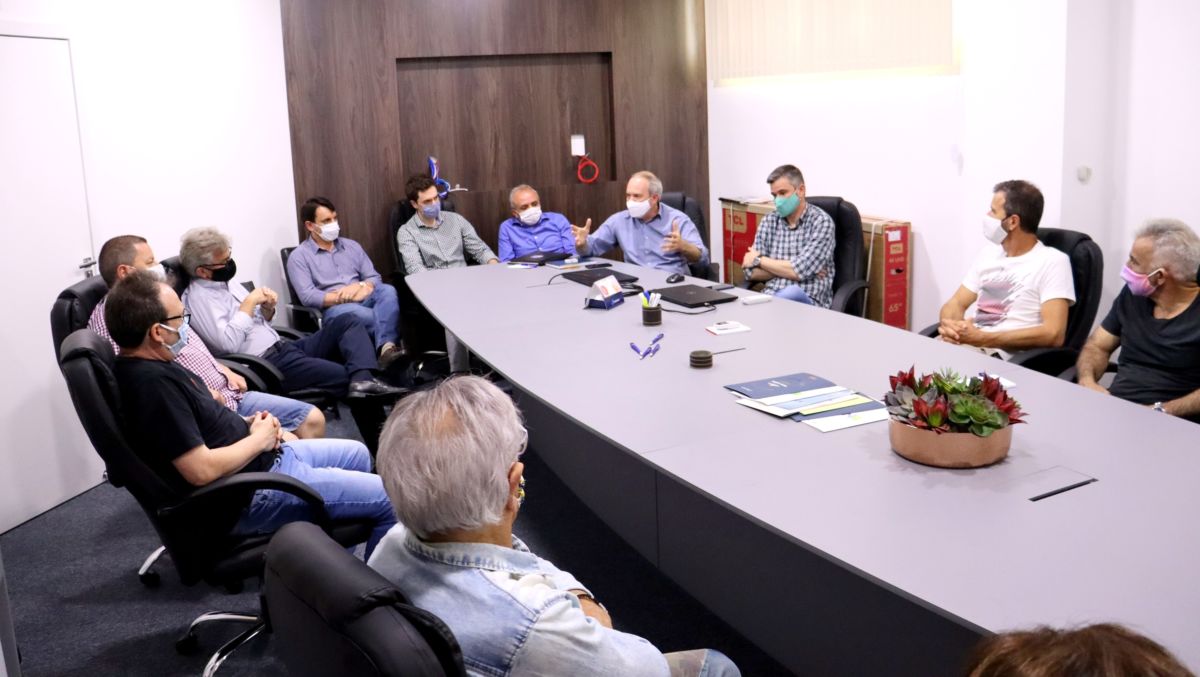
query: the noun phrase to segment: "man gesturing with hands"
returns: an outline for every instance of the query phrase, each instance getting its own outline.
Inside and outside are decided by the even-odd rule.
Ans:
[[[282,430],[278,419],[265,411],[243,418],[214,400],[197,377],[175,363],[174,358],[187,339],[189,316],[176,293],[149,272],[139,271],[118,282],[108,296],[104,317],[112,338],[121,348],[114,372],[122,398],[123,428],[134,451],[171,487],[182,494],[239,472],[265,471],[282,473],[303,481],[322,496],[332,519],[371,519],[375,525],[367,542],[367,555],[396,521],[379,477],[370,473],[371,459],[365,445],[355,441],[328,439],[298,440]],[[237,515],[212,515],[213,520],[225,519],[233,533],[269,533],[288,521],[305,520],[311,513],[301,498],[277,490],[258,490]]]
[[[686,214],[667,205],[661,204],[662,182],[651,172],[641,171],[631,175],[626,188],[627,209],[610,216],[594,233],[590,233],[591,219],[583,227],[571,226],[579,254],[601,255],[616,246],[621,246],[626,262],[674,273],[688,274],[688,263],[708,263],[709,253],[702,241],[695,225]]]

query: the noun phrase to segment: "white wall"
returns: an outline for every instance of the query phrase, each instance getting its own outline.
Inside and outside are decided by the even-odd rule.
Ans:
[[[278,248],[296,241],[296,208],[291,161],[279,0],[213,0],[192,2],[55,0],[0,0],[0,20],[57,24],[70,36],[93,236],[96,251],[107,238],[127,232],[144,235],[161,258],[177,253],[180,234],[197,225],[216,225],[232,235],[241,279],[282,288]]]
[[[709,87],[709,135],[712,213],[719,214],[717,196],[766,193],[765,177],[777,164],[796,163],[805,173],[809,195],[839,195],[855,203],[863,213],[905,219],[914,225],[912,323],[917,329],[935,321],[940,304],[956,290],[968,261],[984,243],[978,224],[990,201],[992,185],[1001,180],[1023,178],[1037,183],[1048,197],[1043,226],[1058,226],[1062,210],[1067,0],[1020,0],[1001,3],[956,2],[956,33],[961,45],[961,69],[959,75],[816,80]]]

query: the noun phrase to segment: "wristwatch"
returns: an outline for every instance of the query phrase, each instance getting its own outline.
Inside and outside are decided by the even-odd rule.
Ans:
[[[1164,403],[1160,401],[1153,404],[1153,410],[1160,412],[1165,413]]]
[[[751,266],[751,268],[756,268],[760,266],[761,262],[761,256],[756,256],[753,260]]]

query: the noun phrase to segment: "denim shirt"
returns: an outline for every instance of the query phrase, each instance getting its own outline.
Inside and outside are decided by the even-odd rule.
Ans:
[[[398,524],[383,538],[369,560],[369,565],[395,584],[417,606],[438,615],[454,633],[461,646],[468,674],[480,676],[553,676],[620,675],[628,677],[668,677],[669,671],[664,655],[643,638],[606,628],[585,614],[572,589],[587,590],[574,577],[533,554],[514,536],[512,548],[480,543],[426,543]]]

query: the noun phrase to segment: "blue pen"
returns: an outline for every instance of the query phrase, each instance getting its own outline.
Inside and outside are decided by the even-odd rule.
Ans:
[[[631,348],[637,355],[641,356],[642,352],[635,344],[631,342],[630,344],[629,344]]]
[[[650,352],[650,356],[652,357],[657,354],[657,353],[661,347],[661,344],[655,344]]]
[[[665,334],[661,333],[654,337],[651,343],[652,346],[657,343],[663,338]]]

